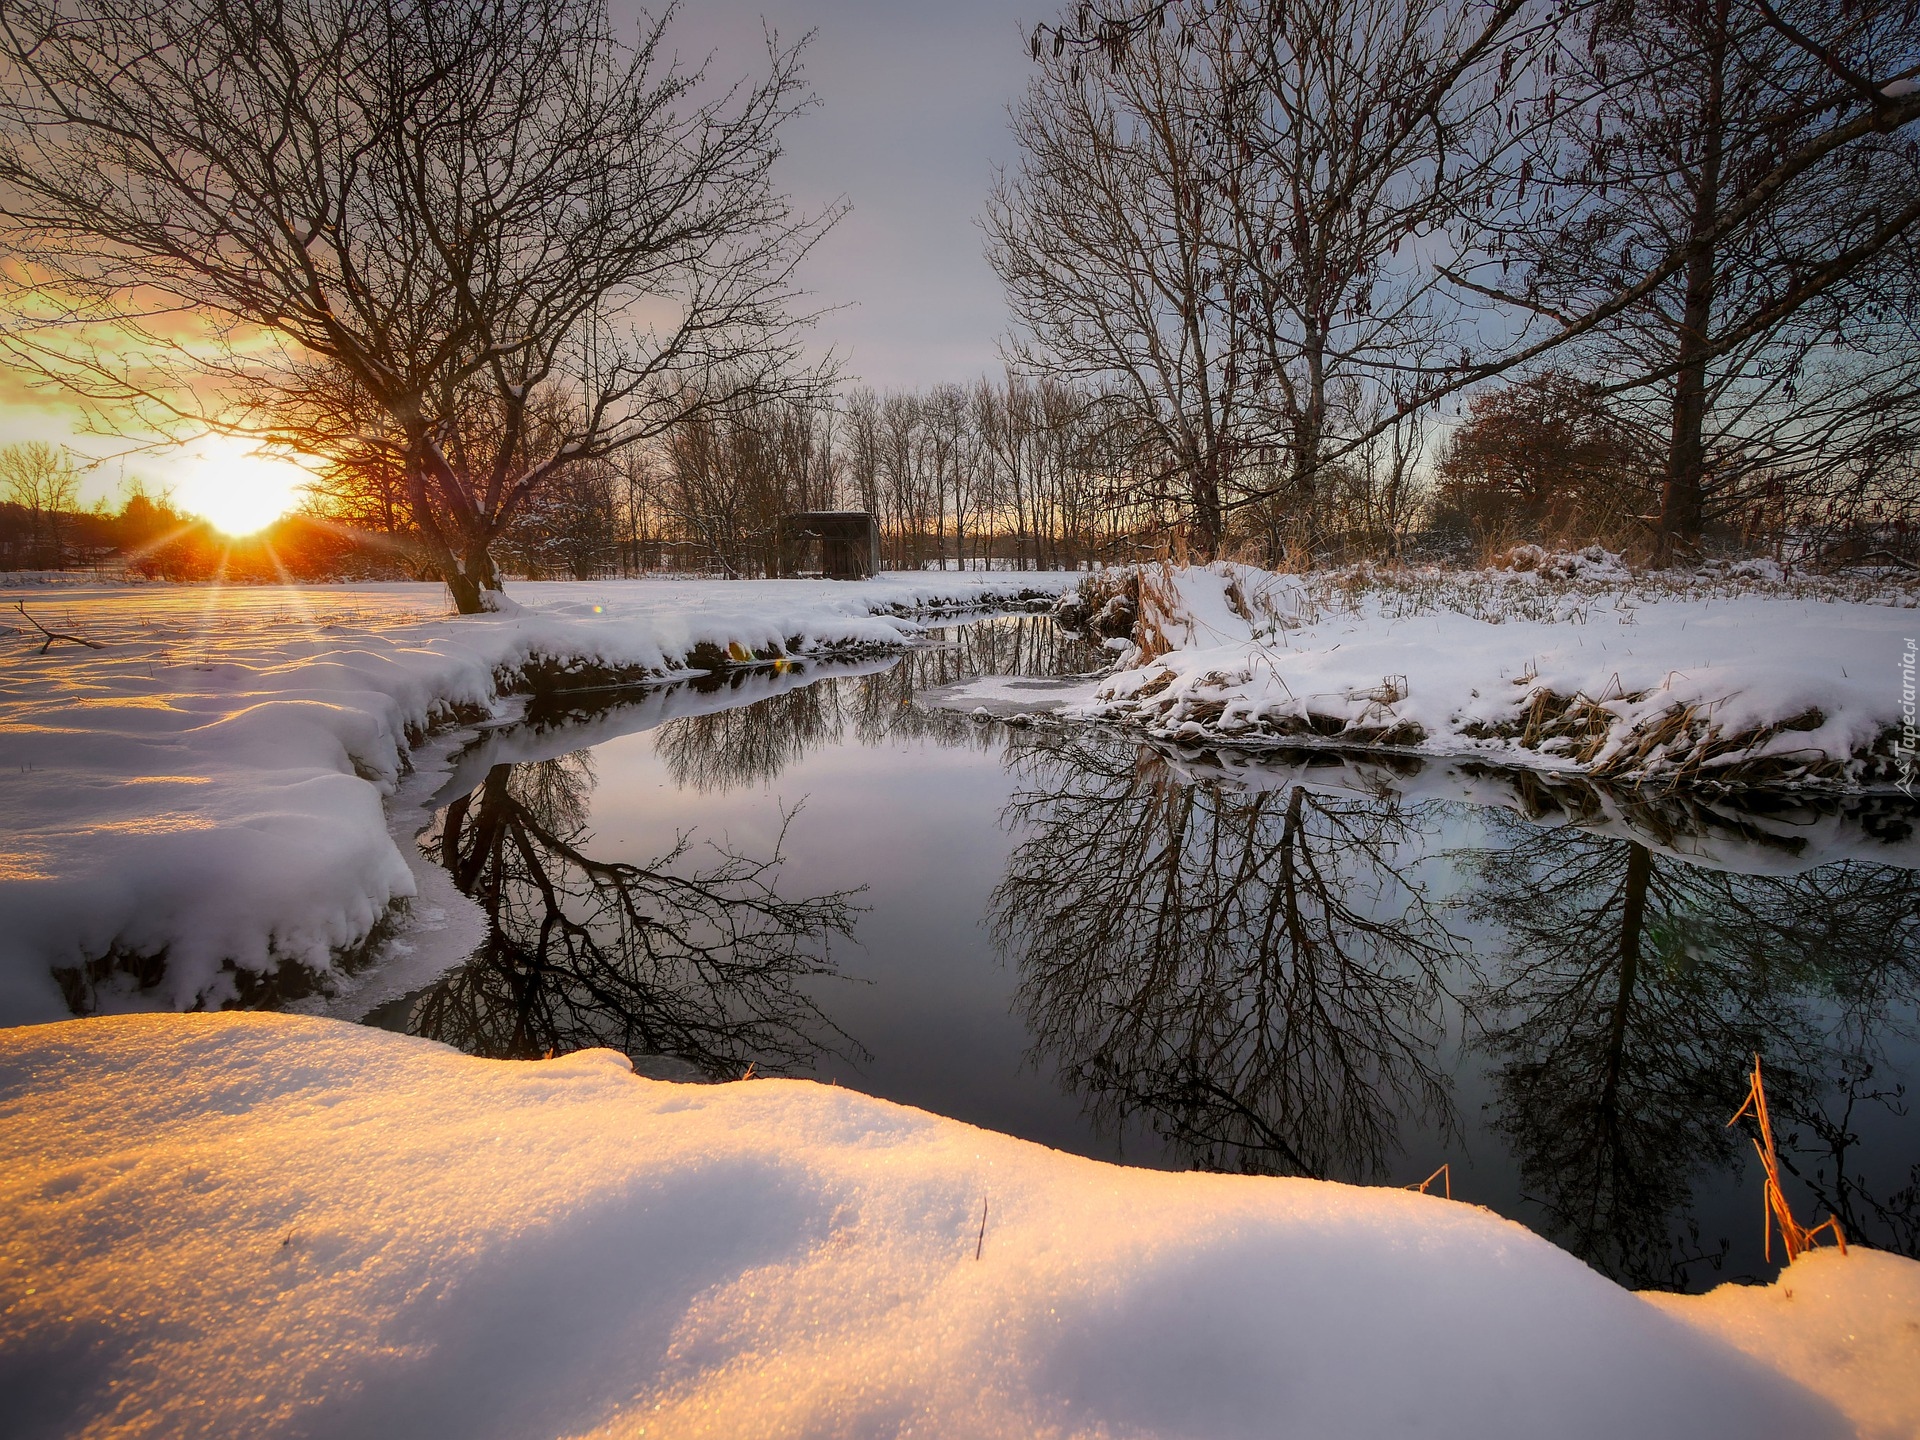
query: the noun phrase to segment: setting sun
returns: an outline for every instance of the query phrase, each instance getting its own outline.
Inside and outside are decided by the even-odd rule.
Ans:
[[[247,441],[230,437],[213,437],[194,446],[182,460],[174,501],[182,510],[202,517],[223,533],[239,537],[260,530],[295,507],[302,487],[312,478],[296,461],[259,449]]]

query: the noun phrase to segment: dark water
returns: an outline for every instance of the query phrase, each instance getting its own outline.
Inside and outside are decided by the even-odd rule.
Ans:
[[[1773,1272],[1761,1249],[1761,1178],[1745,1125],[1728,1127],[1760,1055],[1791,1201],[1803,1224],[1837,1213],[1849,1239],[1920,1255],[1920,1149],[1906,1091],[1920,1067],[1920,812],[1899,799],[1667,799],[1474,767],[1294,753],[1252,759],[1158,746],[1088,727],[999,725],[915,707],[914,693],[977,673],[1076,673],[1102,660],[1036,616],[956,625],[940,647],[860,670],[765,672],[532,716],[467,753],[422,843],[489,912],[491,939],[461,970],[373,1018],[489,1056],[514,1057],[612,1044],[653,1075],[731,1080],[745,1072],[815,1076],[1063,1149],[1136,1165],[1290,1174],[1404,1186],[1448,1165],[1453,1195],[1520,1220],[1630,1286],[1692,1289]]]

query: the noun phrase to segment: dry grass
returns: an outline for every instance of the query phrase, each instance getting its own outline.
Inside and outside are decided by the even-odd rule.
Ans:
[[[1719,600],[1748,596],[1873,604],[1920,609],[1920,576],[1882,572],[1790,572],[1775,576],[1738,564],[1709,564],[1686,569],[1656,570],[1583,560],[1580,553],[1548,552],[1523,560],[1523,568],[1493,565],[1480,568],[1362,564],[1310,572],[1303,576],[1311,599],[1333,612],[1350,611],[1370,597],[1388,619],[1435,613],[1460,613],[1492,623],[1515,620],[1579,623],[1595,609],[1630,611],[1644,604],[1680,599]]]
[[[1772,1234],[1778,1228],[1790,1264],[1803,1252],[1813,1247],[1814,1239],[1824,1231],[1830,1231],[1842,1254],[1846,1253],[1846,1241],[1835,1216],[1810,1229],[1800,1225],[1793,1215],[1780,1183],[1780,1168],[1768,1111],[1759,1056],[1755,1054],[1748,1093],[1740,1108],[1727,1124],[1731,1126],[1750,1113],[1754,1118],[1760,1135],[1753,1142],[1765,1172],[1763,1250],[1769,1261]]]
[[[1169,618],[1180,614],[1178,595],[1167,566],[1142,567],[1137,573],[1136,603],[1138,617],[1134,632],[1134,641],[1143,660],[1149,660],[1168,653],[1176,647],[1165,631]]]

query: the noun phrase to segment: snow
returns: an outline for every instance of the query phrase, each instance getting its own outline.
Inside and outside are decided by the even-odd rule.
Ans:
[[[919,691],[914,703],[930,709],[944,709],[993,718],[1054,714],[1073,706],[1084,706],[1096,697],[1098,682],[1091,677],[1031,677],[993,675]]]
[[[88,1009],[217,1007],[289,962],[323,981],[420,882],[382,810],[408,771],[415,742],[435,725],[504,711],[502,683],[532,664],[562,672],[585,662],[617,676],[686,674],[688,657],[703,644],[745,655],[818,656],[914,644],[930,611],[1065,589],[1070,576],[923,572],[858,583],[623,581],[518,585],[499,614],[450,618],[437,585],[280,587],[98,586],[0,595],[0,616],[20,600],[50,628],[88,636],[104,649],[59,644],[44,656],[25,622],[9,626],[0,702],[0,1024],[46,1020],[72,1013],[52,970],[65,969]],[[164,953],[164,974],[142,989],[131,972]]]
[[[1904,652],[1920,630],[1916,593],[1883,581],[1863,599],[1770,581],[1758,571],[1727,572],[1710,583],[1636,582],[1605,553],[1555,558],[1541,554],[1528,569],[1453,577],[1301,577],[1230,565],[1142,568],[1136,642],[1092,699],[1066,715],[1132,722],[1161,737],[1255,743],[1301,739],[1375,745],[1642,780],[1685,774],[1704,779],[1894,783]]]
[[[1892,1257],[1813,1255],[1769,1290],[1648,1304],[1517,1225],[1434,1196],[1305,1180],[1158,1172],[1110,1167],[810,1081],[685,1086],[636,1078],[612,1051],[517,1063],[471,1059],[427,1041],[301,1016],[237,1014],[104,1018],[10,1030],[0,1046],[0,1407],[11,1435],[686,1436],[1412,1437],[1818,1437],[1894,1433],[1920,1397],[1920,1367],[1910,1364],[1918,1266]]]
[[[1646,1298],[1670,1314],[1726,1341],[1831,1400],[1853,1424],[1861,1440],[1909,1440],[1920,1433],[1920,1296],[1920,1264],[1892,1255],[1853,1248],[1844,1256],[1834,1248],[1807,1252],[1769,1287],[1724,1285],[1702,1296],[1651,1295]]]

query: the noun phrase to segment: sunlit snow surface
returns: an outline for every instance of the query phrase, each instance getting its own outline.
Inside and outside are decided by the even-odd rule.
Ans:
[[[1823,1300],[1773,1305],[1771,1292],[1654,1307],[1513,1223],[1436,1197],[1310,1181],[1151,1172],[1106,1166],[809,1081],[687,1086],[638,1079],[617,1053],[591,1050],[548,1062],[482,1062],[433,1044],[333,1021],[236,1014],[99,1019],[0,1032],[0,1254],[0,1398],[10,1435],[159,1434],[402,1436],[754,1435],[1498,1437],[1796,1437],[1907,1434],[1916,1415],[1911,1354],[1917,1265],[1883,1256],[1817,1266]],[[1857,1433],[1819,1389],[1874,1423]]]
[[[823,646],[900,646],[921,633],[910,612],[1072,584],[1072,576],[936,573],[849,584],[824,581],[696,582],[652,581],[515,585],[506,614],[450,618],[440,586],[216,587],[28,587],[0,593],[6,662],[0,676],[0,1024],[58,1018],[70,1012],[50,972],[109,954],[168,957],[162,981],[119,1002],[110,986],[96,998],[100,1010],[217,1005],[234,991],[229,962],[260,972],[289,959],[317,969],[364,938],[393,900],[413,894],[414,881],[381,812],[407,761],[406,735],[457,704],[497,710],[495,671],[544,655],[663,670],[703,643],[807,652]],[[12,608],[20,600],[43,626],[101,642],[99,651],[63,641],[40,655],[39,636]]]

